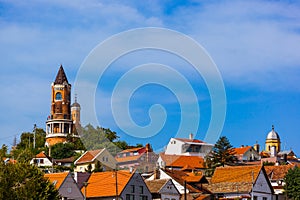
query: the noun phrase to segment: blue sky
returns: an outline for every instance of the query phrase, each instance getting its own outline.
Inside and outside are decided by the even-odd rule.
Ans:
[[[0,107],[0,142],[11,145],[15,135],[19,137],[22,132],[31,131],[35,123],[40,127],[45,127],[45,122],[50,110],[50,87],[61,63],[64,67],[70,83],[74,83],[78,71],[85,58],[96,45],[113,35],[133,28],[152,27],[168,28],[190,36],[203,46],[216,64],[223,78],[227,99],[227,111],[222,135],[226,135],[234,146],[253,145],[256,141],[264,147],[264,141],[273,123],[281,138],[283,148],[288,149],[292,148],[296,154],[300,155],[299,135],[300,129],[298,125],[300,118],[300,55],[300,4],[296,1],[161,1],[157,0],[139,1],[85,1],[49,0],[41,1],[1,0],[0,5],[0,57],[1,61],[0,88],[2,95]],[[190,82],[199,100],[200,116],[199,129],[195,136],[202,140],[209,125],[211,114],[211,104],[209,92],[203,79],[190,65],[181,59],[165,52],[146,50],[124,56],[113,63],[100,80],[95,97],[96,112],[100,124],[118,132],[123,140],[131,144],[151,142],[155,149],[159,149],[166,145],[170,137],[174,137],[180,122],[180,107],[176,98],[167,88],[152,84],[141,87],[134,93],[130,101],[130,113],[136,124],[144,126],[150,123],[148,112],[151,105],[159,103],[163,105],[168,116],[163,129],[155,136],[145,139],[135,138],[121,131],[115,123],[110,106],[113,88],[122,75],[135,66],[151,62],[160,63],[174,67]],[[87,120],[81,119],[85,125]]]

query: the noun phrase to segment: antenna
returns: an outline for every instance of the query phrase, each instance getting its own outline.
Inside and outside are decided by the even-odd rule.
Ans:
[[[36,124],[34,124],[34,130],[33,128],[34,135],[34,139],[33,137],[34,141],[33,140],[34,144],[33,142],[33,147],[35,150],[36,142]]]

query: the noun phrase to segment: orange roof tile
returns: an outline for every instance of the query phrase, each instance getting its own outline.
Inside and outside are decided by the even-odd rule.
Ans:
[[[262,167],[263,166],[257,165],[255,166],[248,166],[228,167],[220,167],[216,168],[211,180],[212,183],[229,182],[251,182],[252,184],[252,171],[253,173],[255,180],[259,173]]]
[[[147,186],[151,193],[159,193],[161,189],[170,179],[156,179],[152,180],[146,180],[145,182]]]
[[[44,177],[49,180],[53,185],[54,183],[55,188],[58,189],[59,189],[61,185],[64,181],[67,176],[68,176],[69,172],[63,172],[61,173],[57,173],[45,174]]]
[[[48,158],[49,160],[49,158],[43,151],[39,153],[34,157],[37,158]]]
[[[146,147],[136,147],[134,148],[126,149],[120,152],[120,153],[133,152],[137,151]]]
[[[86,195],[88,198],[97,197],[106,197],[115,196],[116,194],[116,179],[115,172],[111,171],[106,171],[108,172],[102,172],[92,173],[88,181],[88,185],[86,188]],[[120,195],[127,184],[133,175],[135,173],[131,173],[128,171],[117,171],[118,192],[118,195]],[[80,190],[82,190],[83,194],[85,189],[84,187]]]
[[[289,169],[291,169],[295,167],[292,165],[280,165],[278,166],[266,166],[264,167],[268,176],[270,180],[283,180]]]
[[[9,158],[4,157],[2,158],[4,162],[5,161],[7,160],[8,163],[15,164],[17,163],[17,160],[16,160]]]
[[[189,169],[198,168],[205,168],[204,161],[205,160],[201,157],[197,156],[185,156],[171,155],[167,155],[163,153],[160,154],[160,155],[163,161],[166,162],[166,166],[178,167],[185,168],[183,167],[188,167]]]
[[[245,154],[248,150],[252,148],[251,146],[246,146],[244,147],[235,148],[233,149],[235,152],[235,154]]]
[[[76,162],[76,164],[86,163],[88,162],[92,162],[93,160],[103,149],[99,149],[97,150],[93,150],[85,152]]]
[[[132,156],[120,157],[116,157],[117,162],[119,163],[131,161],[135,161],[139,159],[143,154],[139,154],[141,155]]]
[[[227,167],[220,167],[216,168],[216,169],[211,180],[211,184],[207,186],[212,192],[217,193],[226,193],[234,191],[235,191],[238,186],[238,188],[240,192],[250,192],[252,187],[252,174],[253,172],[254,181],[255,181],[259,174],[262,168],[262,166],[258,165],[254,166],[249,166]]]

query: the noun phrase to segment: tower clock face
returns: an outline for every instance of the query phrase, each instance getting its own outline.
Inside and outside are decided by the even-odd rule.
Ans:
[[[59,92],[57,92],[55,98],[55,100],[62,100],[62,94]]]

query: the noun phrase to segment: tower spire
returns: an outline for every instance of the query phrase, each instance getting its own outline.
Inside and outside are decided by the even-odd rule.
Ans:
[[[55,84],[63,84],[64,82],[68,83],[68,81],[62,65],[61,64],[55,80],[54,83]]]

